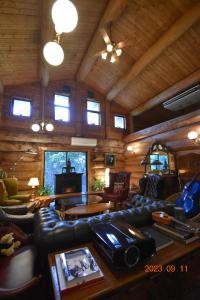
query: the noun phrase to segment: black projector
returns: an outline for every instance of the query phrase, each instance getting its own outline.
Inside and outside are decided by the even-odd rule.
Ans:
[[[139,230],[127,223],[123,222],[106,222],[92,225],[93,240],[96,247],[106,260],[113,268],[117,270],[126,269],[130,269],[139,263],[145,261],[149,258],[156,253],[155,239],[149,237],[144,234]]]

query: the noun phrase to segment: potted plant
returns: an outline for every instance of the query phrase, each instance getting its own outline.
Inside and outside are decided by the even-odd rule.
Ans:
[[[92,190],[95,191],[103,191],[103,190],[105,186],[105,181],[102,181],[104,180],[94,178],[92,185]]]
[[[49,195],[53,194],[52,188],[49,186],[38,186],[37,190],[36,191],[36,195],[38,196],[42,196]]]

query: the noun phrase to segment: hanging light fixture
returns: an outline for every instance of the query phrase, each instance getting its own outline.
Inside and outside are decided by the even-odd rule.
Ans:
[[[122,50],[118,45],[117,46],[115,42],[112,42],[106,45],[106,50],[104,50],[101,54],[101,56],[103,60],[106,60],[109,55],[110,58],[110,62],[112,63],[116,62],[117,58],[118,57],[122,55]]]
[[[76,8],[72,2],[68,0],[57,0],[54,4],[52,8],[52,13],[51,11],[53,21],[55,25],[55,30],[60,33],[62,32],[67,33],[73,31],[77,25],[78,21],[78,14]]]
[[[114,54],[112,54],[110,60],[111,64],[112,63],[116,62],[116,55]]]
[[[105,51],[104,52],[103,51],[101,55],[103,60],[106,60],[107,58],[108,53]]]
[[[52,19],[54,23],[55,27],[56,35],[56,40],[48,42],[44,47],[43,49],[43,53],[45,60],[51,65],[56,66],[61,65],[64,59],[64,52],[60,44],[60,37],[63,32],[66,33],[73,31],[77,25],[78,21],[78,14],[76,8],[72,2],[68,0],[58,0],[53,4],[51,13],[52,15]]]
[[[36,123],[32,124],[31,129],[35,132],[39,132],[40,130],[43,131],[45,130],[50,132],[54,130],[54,127],[52,123],[45,121],[47,122],[42,121],[38,121],[38,123]]]
[[[49,64],[54,66],[58,66],[59,65],[63,62],[64,58],[64,52],[62,48],[59,44],[59,38],[58,39],[58,40],[53,41],[49,42],[45,45],[43,49],[43,53],[44,57]],[[59,35],[57,36],[59,37]]]
[[[50,132],[54,130],[54,126],[49,120],[45,120],[44,118],[44,114],[45,98],[45,88],[43,88],[42,93],[42,116],[41,120],[39,120],[33,123],[31,126],[32,131],[37,132],[41,131],[42,132],[46,131]]]

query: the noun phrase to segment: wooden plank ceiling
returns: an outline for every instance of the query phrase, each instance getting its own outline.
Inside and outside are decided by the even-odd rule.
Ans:
[[[41,81],[41,73],[50,80],[73,79],[86,82],[90,86],[103,94],[108,101],[113,100],[126,107],[136,115],[164,101],[170,93],[175,94],[180,88],[182,80],[188,86],[200,80],[200,0],[102,0],[98,1],[90,0],[72,0],[78,11],[79,19],[77,28],[73,32],[61,35],[61,42],[65,55],[64,63],[58,67],[46,66],[42,56],[42,49],[45,43],[56,38],[50,12],[54,0],[0,0],[0,82],[4,86],[36,82]],[[102,27],[108,30],[108,24],[112,20],[112,39],[117,42],[127,40],[127,45],[123,50],[123,54],[116,63],[112,64],[108,61],[103,61],[96,53],[106,48],[99,31]]]

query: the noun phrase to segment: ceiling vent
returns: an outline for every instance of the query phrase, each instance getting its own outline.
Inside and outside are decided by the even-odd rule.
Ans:
[[[164,102],[163,105],[164,108],[172,111],[176,111],[180,110],[197,103],[199,102],[200,104],[200,84],[196,84],[198,85],[192,87],[187,90]]]
[[[87,138],[71,137],[71,145],[74,146],[80,146],[91,147],[95,147],[97,144],[97,139]]]

